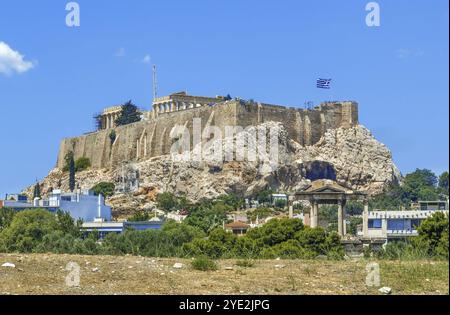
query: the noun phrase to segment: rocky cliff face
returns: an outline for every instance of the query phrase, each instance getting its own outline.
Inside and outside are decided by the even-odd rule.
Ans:
[[[268,187],[282,191],[289,192],[301,189],[312,180],[323,178],[333,179],[353,189],[366,191],[370,194],[380,193],[389,183],[399,181],[401,176],[393,162],[391,154],[387,147],[376,140],[366,128],[360,125],[350,128],[329,129],[315,145],[303,146],[291,139],[281,123],[269,122],[246,131],[245,137],[254,132],[259,132],[261,128],[276,130],[278,136],[278,163],[273,164],[273,159],[249,161],[233,161],[229,162],[217,161],[174,161],[170,155],[161,156],[142,162],[129,164],[112,169],[88,170],[76,174],[77,182],[83,190],[103,181],[116,183],[117,193],[107,200],[113,206],[115,215],[119,217],[127,215],[133,211],[152,207],[157,193],[167,191],[179,194],[184,194],[194,202],[204,198],[213,198],[226,193],[233,193],[243,196],[251,196]],[[47,192],[61,184],[61,189],[68,190],[68,174],[54,168],[42,182],[42,191]],[[236,137],[219,141],[222,144],[232,140],[237,141]],[[32,186],[26,192],[32,193]]]

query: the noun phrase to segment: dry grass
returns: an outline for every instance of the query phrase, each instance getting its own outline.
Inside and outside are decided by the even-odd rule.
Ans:
[[[208,294],[341,294],[379,294],[377,289],[365,286],[366,271],[367,260],[343,261],[257,260],[253,266],[247,268],[236,266],[236,260],[218,260],[219,271],[194,271],[188,259],[167,259],[124,256],[126,257],[40,254],[0,254],[0,265],[6,262],[14,263],[16,268],[0,267],[0,294],[165,294],[193,294],[197,295]],[[380,261],[381,285],[393,288],[393,294],[449,294],[449,279],[448,262],[420,261]],[[72,261],[80,265],[81,269],[80,287],[69,287],[64,283],[68,273],[65,269],[67,263]],[[172,268],[177,261],[184,264],[182,269]],[[277,264],[285,267],[276,268]]]

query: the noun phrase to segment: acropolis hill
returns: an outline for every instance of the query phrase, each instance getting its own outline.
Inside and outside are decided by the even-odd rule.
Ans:
[[[158,98],[154,102],[152,111],[144,113],[144,121],[124,126],[114,127],[114,121],[120,113],[120,107],[114,107],[106,109],[102,117],[104,130],[74,138],[64,139],[61,144],[58,159],[57,168],[64,168],[64,157],[69,151],[73,151],[76,159],[80,157],[88,157],[94,169],[114,167],[123,162],[135,162],[144,161],[150,158],[169,154],[172,143],[170,135],[173,128],[178,125],[185,126],[192,132],[193,118],[200,118],[202,122],[202,128],[212,125],[218,127],[224,132],[225,126],[256,126],[270,121],[282,123],[291,138],[303,146],[313,145],[321,139],[327,130],[340,128],[350,128],[358,124],[358,105],[354,102],[336,102],[324,103],[312,109],[303,109],[235,100],[225,101],[221,98],[202,97],[190,96],[185,93],[177,93],[166,97]],[[111,127],[115,129],[116,139],[112,145],[109,136]]]
[[[177,194],[183,194],[193,202],[205,198],[214,198],[223,194],[232,193],[242,196],[253,196],[265,188],[287,193],[301,189],[313,180],[323,178],[335,180],[344,186],[374,194],[379,193],[390,183],[400,181],[401,175],[393,162],[391,153],[386,146],[377,141],[365,127],[358,123],[358,103],[349,101],[323,103],[313,108],[305,109],[281,106],[221,97],[195,97],[182,92],[154,99],[152,110],[142,112],[142,120],[128,125],[115,127],[115,121],[121,111],[121,107],[106,108],[100,118],[100,130],[77,137],[62,140],[56,167],[41,183],[43,193],[59,186],[63,190],[68,190],[68,172],[63,172],[66,153],[73,151],[75,159],[82,157],[89,158],[92,166],[88,170],[75,173],[77,184],[83,189],[88,189],[100,182],[113,182],[116,186],[116,194],[107,200],[113,207],[116,217],[131,211],[153,208],[156,193],[168,191]],[[228,126],[240,126],[244,128],[243,136],[269,129],[278,131],[279,163],[277,168],[268,172],[260,172],[266,165],[264,161],[224,161],[218,164],[210,161],[174,161],[170,153],[173,142],[173,131],[175,126],[183,126],[192,131],[194,118],[200,118],[202,130],[209,126],[217,126],[221,131]],[[26,191],[31,193],[31,187]]]

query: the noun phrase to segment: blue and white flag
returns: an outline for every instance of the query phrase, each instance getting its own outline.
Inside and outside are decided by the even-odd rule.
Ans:
[[[331,79],[323,79],[319,78],[318,80],[317,78],[317,88],[328,89],[330,89],[331,81]]]

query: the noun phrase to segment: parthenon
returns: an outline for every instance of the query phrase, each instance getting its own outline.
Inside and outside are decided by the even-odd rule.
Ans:
[[[224,101],[224,97],[219,96],[215,97],[192,96],[187,94],[186,92],[177,92],[179,93],[174,93],[168,96],[157,98],[153,101],[153,109],[152,114],[154,119],[155,118],[164,113],[172,112],[205,106],[211,105],[220,102]]]

